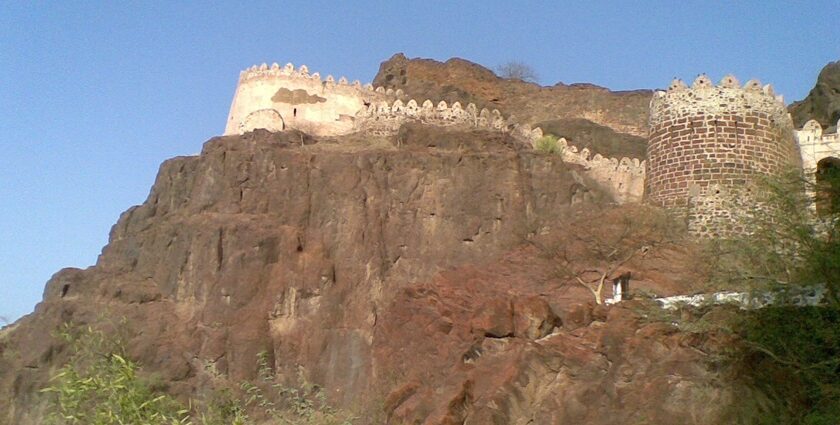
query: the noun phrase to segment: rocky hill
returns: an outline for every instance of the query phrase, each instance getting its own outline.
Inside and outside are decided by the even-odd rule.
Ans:
[[[835,127],[840,119],[840,60],[826,65],[820,72],[815,86],[806,98],[790,105],[789,109],[796,127],[801,128],[807,121],[814,119],[818,121],[824,129]]]
[[[55,334],[63,324],[115,328],[128,337],[128,356],[142,364],[145,376],[158,376],[159,388],[183,400],[205,400],[217,389],[236,390],[258,376],[257,353],[266,353],[268,371],[279,381],[294,385],[299,375],[323,389],[329,404],[356,414],[355,424],[709,424],[732,423],[728,406],[747,395],[715,360],[732,342],[711,329],[681,325],[686,317],[669,315],[645,298],[697,292],[707,271],[696,246],[685,238],[683,228],[655,210],[641,206],[618,206],[576,165],[562,162],[559,155],[540,154],[505,133],[457,127],[438,127],[404,124],[395,136],[314,137],[295,131],[271,133],[262,130],[208,140],[200,155],[166,160],[146,201],[122,214],[94,267],[61,270],[51,278],[34,313],[0,330],[0,424],[31,425],[43,423],[47,396],[40,392],[69,356],[69,346]],[[606,156],[644,156],[650,91],[616,92],[590,85],[540,85],[501,79],[484,67],[459,59],[440,62],[395,56],[382,64],[375,84],[404,90],[408,98],[469,102],[505,113]],[[810,96],[790,108],[800,124],[813,113],[825,127],[837,120],[835,63],[826,67]],[[610,279],[629,272],[636,299],[609,306],[596,303],[592,292],[603,279],[610,297]]]
[[[572,279],[611,265],[594,247],[637,249],[642,242],[654,248],[621,265],[615,272],[632,271],[634,288],[661,294],[685,292],[697,279],[690,246],[648,211],[638,207],[612,208],[596,186],[582,178],[578,167],[523,148],[507,134],[406,125],[394,139],[314,139],[299,133],[258,132],[209,140],[200,155],[165,161],[147,200],[121,215],[96,265],[86,270],[64,269],[51,279],[35,312],[0,332],[0,424],[42,424],[45,395],[38,392],[67,357],[67,345],[53,334],[62,323],[95,324],[125,320],[130,356],[163,380],[162,388],[184,400],[201,398],[209,388],[231,387],[256,376],[256,353],[267,352],[272,373],[291,381],[301,370],[308,380],[322,386],[332,404],[355,412],[361,424],[509,424],[718,423],[732,391],[721,387],[716,373],[705,365],[705,356],[720,346],[714,335],[681,332],[666,321],[651,320],[651,309],[639,300],[608,308],[594,305],[592,293]]]
[[[498,109],[506,116],[514,115],[518,122],[549,127],[555,135],[566,137],[573,145],[612,157],[626,156],[643,158],[645,153],[649,108],[652,90],[616,92],[590,84],[558,84],[546,87],[524,81],[499,78],[490,70],[472,62],[457,58],[441,62],[429,59],[408,59],[401,53],[382,63],[373,85],[403,90],[409,98],[443,100],[450,104],[456,101],[463,103],[474,102],[479,108]],[[594,133],[600,137],[590,137]]]

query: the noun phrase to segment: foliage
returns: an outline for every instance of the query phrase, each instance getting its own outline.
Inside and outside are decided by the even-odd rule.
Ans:
[[[547,134],[536,141],[535,147],[537,151],[548,154],[562,154],[562,149],[558,142],[557,136],[551,134]]]
[[[329,406],[325,395],[320,387],[312,384],[306,379],[304,369],[298,369],[297,387],[290,387],[277,382],[268,363],[267,353],[262,352],[258,354],[258,383],[242,382],[241,387],[247,396],[245,404],[258,410],[260,415],[270,418],[280,424],[293,425],[351,425],[355,419],[352,415]],[[274,394],[273,398],[267,394]]]
[[[759,391],[769,401],[761,406],[750,406],[748,402],[739,407],[741,415],[749,418],[749,423],[772,424],[840,424],[840,309],[828,306],[787,306],[772,306],[743,313],[736,323],[736,331],[743,339],[743,345],[733,352],[735,378],[739,381]]]
[[[539,78],[535,70],[529,65],[520,61],[510,61],[497,66],[496,71],[497,75],[505,79],[517,80],[534,83],[538,82]]]
[[[747,220],[748,235],[730,240],[715,241],[710,244],[706,258],[710,261],[713,279],[723,286],[732,287],[747,287],[759,291],[778,291],[791,288],[824,286],[827,291],[827,301],[834,306],[840,306],[840,227],[840,214],[815,215],[813,208],[813,197],[816,192],[825,197],[826,191],[802,175],[801,171],[792,171],[780,178],[766,178],[759,183],[756,191],[760,205]],[[840,186],[840,178],[831,187],[837,191]],[[835,198],[840,199],[840,193],[834,193]]]
[[[201,412],[198,415],[200,425],[250,425],[253,423],[247,414],[243,405],[239,398],[235,397],[229,389],[223,389],[212,392]]]
[[[352,425],[355,418],[345,412],[330,407],[322,390],[307,381],[303,370],[299,370],[296,388],[277,383],[269,367],[266,352],[258,355],[258,378],[256,383],[244,382],[240,385],[242,394],[226,389],[212,391],[200,406],[185,407],[169,396],[155,391],[153,385],[140,377],[138,364],[128,359],[123,338],[89,327],[76,329],[66,324],[58,335],[69,344],[71,355],[69,361],[51,381],[51,385],[41,391],[50,397],[49,422],[56,425],[108,425],[117,424],[170,425],[252,425],[256,423],[249,413],[256,419],[269,419],[276,423],[288,425]]]
[[[735,408],[745,423],[774,424],[840,424],[840,286],[840,215],[833,211],[819,215],[813,209],[814,195],[840,198],[840,181],[826,184],[825,177],[817,184],[799,172],[792,172],[782,178],[766,179],[757,187],[761,207],[748,220],[749,235],[736,239],[716,242],[710,245],[708,258],[716,271],[712,277],[723,284],[745,286],[757,292],[774,294],[776,302],[772,305],[742,312],[731,323],[742,343],[730,353],[733,376],[738,383],[755,390],[761,396],[741,399]],[[801,305],[790,295],[816,289],[824,290],[825,296],[820,305]]]
[[[104,425],[115,424],[147,424],[151,425],[186,424],[189,419],[188,411],[169,396],[155,392],[149,384],[138,377],[138,365],[127,357],[121,340],[106,337],[103,332],[87,327],[79,334],[67,326],[60,331],[60,336],[71,345],[72,358],[52,380],[52,385],[42,391],[52,396],[49,422],[56,424]]]

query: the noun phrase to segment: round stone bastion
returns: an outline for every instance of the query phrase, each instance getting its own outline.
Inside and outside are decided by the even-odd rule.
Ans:
[[[793,135],[793,124],[781,97],[775,95],[770,85],[763,86],[755,79],[742,86],[732,75],[726,77],[716,86],[704,75],[700,75],[689,89],[681,80],[674,80],[668,90],[656,92],[650,104],[650,127],[645,184],[647,202],[674,210],[686,216],[690,233],[702,237],[727,237],[748,232],[745,219],[754,209],[763,207],[754,201],[755,177],[779,175],[792,167],[801,167],[801,159]]]

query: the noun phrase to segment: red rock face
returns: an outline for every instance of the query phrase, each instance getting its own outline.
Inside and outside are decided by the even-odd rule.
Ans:
[[[541,253],[532,241],[558,234],[579,234],[580,217],[599,209],[591,204],[572,205],[572,193],[585,185],[574,168],[553,157],[519,149],[514,141],[497,133],[446,131],[408,125],[393,142],[372,147],[370,140],[315,140],[298,133],[255,133],[209,140],[200,156],[175,158],[164,163],[147,201],[123,213],[96,265],[86,270],[64,269],[51,279],[35,312],[0,333],[0,423],[41,424],[44,401],[37,392],[67,356],[66,347],[51,334],[62,323],[101,323],[125,318],[132,357],[165,379],[167,390],[183,398],[201,396],[212,382],[237,382],[255,377],[257,352],[266,351],[276,375],[293,379],[301,366],[309,380],[324,387],[332,404],[355,411],[363,423],[541,423],[639,423],[642,417],[654,423],[715,423],[717,410],[708,408],[728,396],[711,385],[712,378],[694,347],[705,345],[667,326],[645,324],[632,307],[592,308],[590,291],[556,276],[553,259]],[[625,265],[639,279],[634,284],[668,294],[685,287],[689,251],[674,246]],[[591,225],[610,233],[627,211],[606,208]],[[580,255],[578,266],[601,265]]]

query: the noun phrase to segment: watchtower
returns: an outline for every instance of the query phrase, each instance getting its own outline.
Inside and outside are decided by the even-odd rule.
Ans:
[[[778,175],[791,167],[802,167],[799,149],[793,138],[793,124],[781,97],[774,94],[772,87],[752,79],[743,86],[732,76],[725,77],[715,86],[707,76],[701,75],[688,87],[680,80],[674,80],[667,91],[656,91],[650,105],[650,130],[645,187],[646,198],[649,202],[686,213],[690,233],[703,237],[724,237],[745,233],[742,217],[756,207],[749,183],[757,176]]]

